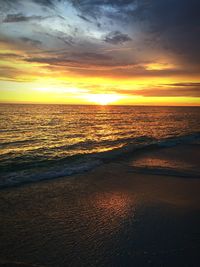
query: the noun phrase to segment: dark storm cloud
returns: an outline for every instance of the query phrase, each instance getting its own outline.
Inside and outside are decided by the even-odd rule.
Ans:
[[[200,0],[150,0],[142,0],[138,1],[130,0],[109,0],[111,1],[105,0],[68,0],[74,5],[76,9],[80,11],[82,16],[86,18],[89,16],[97,18],[101,18],[103,15],[115,20],[116,26],[122,25],[124,18],[130,26],[138,28],[145,37],[141,44],[145,47],[155,49],[155,47],[159,47],[165,51],[171,52],[184,62],[189,63],[199,63],[200,59],[199,47],[200,43]],[[109,37],[104,39],[114,43],[115,38]],[[116,44],[118,39],[116,38]]]
[[[45,17],[35,15],[29,16],[23,15],[22,13],[19,13],[15,14],[8,14],[4,20],[3,19],[3,23],[12,23],[21,22],[25,22],[33,20],[40,20],[44,18]]]
[[[114,31],[116,32],[111,32],[105,36],[104,41],[111,44],[118,45],[116,44],[121,44],[125,42],[131,41],[132,39],[126,34],[124,34],[118,31]]]
[[[171,51],[180,56],[186,61],[188,60],[192,62],[199,62],[200,58],[199,48],[200,40],[200,18],[199,20],[200,0],[175,0],[152,0],[148,1],[142,0],[138,1],[138,5],[135,11],[132,12],[132,16],[133,22],[135,21],[140,22],[140,25],[142,25],[142,30],[147,33],[150,37],[150,42],[155,46],[155,38],[163,48],[163,49]]]

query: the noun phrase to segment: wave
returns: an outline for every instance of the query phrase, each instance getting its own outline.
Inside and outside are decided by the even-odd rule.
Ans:
[[[4,172],[0,180],[0,189],[14,186],[18,186],[26,183],[39,181],[53,179],[66,176],[70,176],[76,174],[86,172],[90,170],[107,162],[113,161],[117,159],[123,159],[132,156],[136,152],[144,150],[144,151],[153,149],[158,148],[175,146],[179,144],[200,144],[200,132],[187,135],[183,136],[166,138],[161,140],[155,139],[145,136],[134,138],[130,140],[125,144],[120,147],[110,150],[96,153],[80,154],[75,155],[60,159],[55,159],[44,161],[46,163],[41,165],[37,163],[36,166],[30,166],[25,164],[26,169],[21,169],[17,171],[12,171],[8,173]],[[166,173],[166,170],[162,169],[153,170],[143,169],[143,171],[148,171],[156,173]],[[167,169],[168,174],[171,173]],[[180,176],[180,172],[176,174]],[[187,173],[184,174],[187,176]]]
[[[200,132],[195,132],[197,133],[187,134],[189,135],[184,135],[176,137],[171,137],[163,139],[158,141],[158,146],[163,147],[167,147],[174,146],[180,144],[200,144]]]
[[[2,149],[4,147],[14,146],[26,144],[30,144],[38,142],[38,140],[36,139],[27,139],[25,140],[20,140],[8,142],[2,142],[1,145]]]
[[[53,179],[66,176],[74,175],[76,174],[85,172],[90,170],[100,165],[101,163],[100,161],[94,160],[95,161],[85,162],[80,162],[79,164],[75,163],[73,165],[69,166],[62,165],[45,168],[32,169],[15,172],[6,175],[1,178],[0,183],[0,189],[16,186],[22,185],[27,183]]]

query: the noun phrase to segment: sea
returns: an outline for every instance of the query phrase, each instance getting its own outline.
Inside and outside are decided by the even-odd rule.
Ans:
[[[0,104],[0,188],[18,186],[25,183],[70,176],[79,173],[85,172],[108,162],[134,155],[139,150],[147,150],[153,147],[170,146],[176,146],[177,144],[200,143],[200,107],[169,107],[147,106],[124,106],[70,105],[20,104]]]

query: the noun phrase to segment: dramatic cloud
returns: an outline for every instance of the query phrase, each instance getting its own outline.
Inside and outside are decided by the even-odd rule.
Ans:
[[[8,14],[4,20],[2,21],[5,23],[9,23],[24,22],[34,20],[40,20],[44,18],[41,16],[35,16],[37,15],[30,16],[26,16],[21,13],[17,13],[19,14]]]
[[[41,41],[32,39],[25,37],[21,37],[20,40],[26,43],[30,43],[31,45],[36,46],[40,45],[43,43]]]
[[[155,86],[151,84],[150,83],[148,87],[144,87],[143,89],[133,89],[125,90],[127,89],[119,90],[118,89],[118,93],[131,96],[138,95],[146,97],[200,97],[200,83],[189,83],[191,84],[183,83],[173,83],[171,84],[160,84],[159,86]]]
[[[54,6],[54,3],[59,2],[55,0],[34,0],[34,2],[45,6]]]
[[[105,42],[116,45],[119,44],[123,44],[125,42],[133,40],[126,34],[124,34],[118,31],[114,31],[116,32],[112,32],[106,35],[106,37],[104,39]]]
[[[88,22],[92,22],[90,20],[82,15],[79,15],[77,16],[84,20]]]
[[[197,0],[190,0],[192,1],[184,0],[167,0],[169,1],[161,0],[155,0],[147,1],[143,0],[138,2],[137,9],[132,12],[133,20],[139,22],[142,27],[142,29],[145,33],[149,35],[148,41],[153,45],[155,45],[155,41],[159,43],[161,47],[165,50],[171,51],[175,54],[179,56],[186,61],[194,61],[199,64],[200,58],[199,48],[200,38],[200,22],[199,18],[200,2]]]
[[[20,59],[23,58],[21,55],[13,53],[0,53],[0,59],[9,59],[7,58],[12,59],[18,59],[16,58]]]
[[[199,16],[200,0],[84,0],[5,0],[0,2],[0,45],[1,49],[0,56],[2,62],[1,79],[11,81],[29,81],[42,79],[44,84],[48,79],[53,83],[68,82],[76,87],[78,78],[82,81],[77,85],[96,91],[110,92],[110,88],[116,87],[113,92],[130,96],[139,95],[145,97],[182,97],[199,98],[200,60],[199,46],[200,42],[200,23]],[[95,80],[90,86],[90,80]]]
[[[135,0],[123,0],[125,1],[119,0],[109,0],[111,1],[105,0],[100,1],[98,0],[85,0],[81,1],[73,0],[69,0],[74,6],[76,8],[81,12],[87,16],[98,18],[102,16],[103,15],[115,15],[115,13],[122,12],[120,13],[125,13],[130,10],[134,10],[133,9],[135,6]]]
[[[198,82],[199,83],[192,82],[194,83],[190,82],[192,83],[187,83],[181,82],[183,83],[177,83],[165,84],[165,85],[177,87],[195,87],[200,88],[200,83]]]
[[[156,88],[142,90],[138,90],[136,93],[136,95],[139,95],[147,97],[200,97],[200,92],[199,88],[193,87],[195,88],[189,88],[191,89],[185,88],[181,88],[161,89],[154,89]]]
[[[116,66],[114,65],[116,64],[112,63],[112,58],[108,55],[93,53],[80,53],[76,52],[70,54],[66,52],[63,53],[58,53],[53,56],[52,55],[43,57],[35,57],[24,59],[28,62],[33,62],[42,63],[54,66],[64,66],[68,67],[87,68],[102,67]]]

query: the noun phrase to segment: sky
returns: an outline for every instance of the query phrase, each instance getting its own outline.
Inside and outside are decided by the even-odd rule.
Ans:
[[[200,0],[73,0],[0,0],[0,102],[29,103],[103,104],[154,105],[200,105],[200,54],[199,50],[200,44]]]

